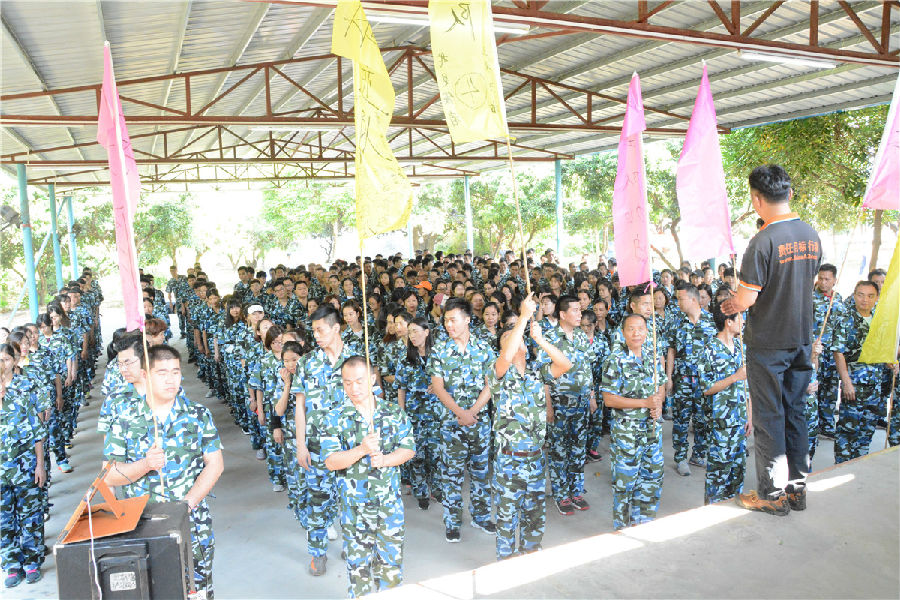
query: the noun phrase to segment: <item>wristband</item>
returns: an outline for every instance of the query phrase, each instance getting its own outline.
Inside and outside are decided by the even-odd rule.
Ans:
[[[282,417],[277,415],[271,417],[269,421],[269,431],[273,431],[276,429],[282,428]]]

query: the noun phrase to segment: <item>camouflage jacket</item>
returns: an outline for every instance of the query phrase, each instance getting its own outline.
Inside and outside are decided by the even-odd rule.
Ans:
[[[33,485],[34,472],[37,464],[37,457],[34,449],[37,442],[45,437],[46,429],[38,414],[38,392],[33,382],[23,375],[14,375],[0,403],[0,466],[0,481],[5,485],[24,486]]]
[[[361,444],[364,438],[372,428],[380,435],[382,453],[386,455],[398,449],[416,450],[409,419],[397,404],[376,400],[371,426],[339,388],[332,392],[334,408],[326,415],[323,433],[320,439],[322,456],[326,459],[334,453],[351,449]],[[372,468],[370,457],[366,456],[347,468],[336,473],[339,493],[344,503],[355,506],[371,504],[375,506],[392,503],[401,498],[400,483],[400,467]]]
[[[467,344],[463,350],[449,337],[433,346],[426,371],[430,377],[439,377],[443,379],[445,389],[461,408],[468,409],[472,407],[486,384],[485,378],[493,366],[496,356],[490,346],[482,340],[471,334]]]
[[[359,346],[343,343],[341,351],[332,365],[325,351],[318,346],[303,356],[297,368],[297,373],[293,380],[291,388],[291,394],[303,394],[305,398],[305,411],[307,427],[311,424],[318,426],[323,425],[329,412],[336,407],[341,398],[335,395],[335,390],[342,389],[341,368],[344,362],[352,356],[359,354]]]
[[[559,349],[573,364],[572,368],[559,378],[555,379],[547,373],[544,378],[544,383],[550,386],[551,394],[555,396],[567,396],[571,397],[587,395],[593,390],[594,384],[592,366],[594,356],[591,345],[585,333],[579,328],[574,329],[571,341],[561,327],[557,326],[548,332],[546,336],[547,342]]]
[[[858,362],[863,344],[868,333],[871,319],[867,320],[855,308],[847,309],[835,323],[830,351],[843,353],[851,380],[854,385],[861,384],[880,385],[883,368],[881,364],[868,364]]]
[[[675,350],[674,372],[680,375],[698,376],[697,362],[703,350],[709,343],[711,338],[715,336],[717,331],[710,312],[702,311],[696,324],[692,323],[686,314],[682,313],[670,326],[669,337],[669,346]]]
[[[732,375],[742,366],[746,350],[735,338],[733,350],[729,350],[719,338],[715,336],[703,350],[698,361],[698,367],[701,389],[705,391],[711,388],[715,383]],[[748,391],[746,379],[734,383],[716,394],[704,397],[707,408],[707,418],[716,426],[736,427],[746,425],[747,417],[746,403]]]
[[[626,347],[615,347],[604,362],[602,380],[599,388],[601,392],[607,392],[627,398],[645,398],[651,396],[658,389],[654,386],[653,363],[652,355],[643,351],[640,359]],[[648,408],[638,409],[612,409],[617,415],[641,419],[650,417],[650,412]],[[657,361],[657,386],[664,385],[667,381],[665,371]]]
[[[494,369],[490,369],[488,376],[494,410],[493,423],[493,430],[498,449],[516,452],[532,452],[540,450],[543,446],[546,432],[546,404],[543,381],[551,376],[546,353],[536,361],[528,361],[524,374],[520,374],[517,368],[511,364],[502,378],[498,378]]]
[[[179,390],[169,413],[158,421],[160,447],[164,450],[166,461],[162,471],[164,487],[158,471],[151,471],[136,481],[122,486],[125,497],[132,497],[149,494],[151,502],[181,501],[193,486],[205,465],[203,457],[223,448],[210,411],[203,405],[189,401],[183,390]],[[119,462],[133,462],[143,458],[155,440],[153,415],[146,401],[122,405],[117,417],[111,423],[105,438],[104,454],[107,459]]]

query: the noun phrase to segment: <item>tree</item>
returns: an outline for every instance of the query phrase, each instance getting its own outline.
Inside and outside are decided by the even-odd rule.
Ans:
[[[193,240],[193,217],[190,205],[192,197],[189,193],[182,194],[177,201],[171,201],[152,203],[144,210],[139,209],[134,220],[135,245],[138,251],[140,264],[155,264],[164,258],[168,258],[172,264],[176,264],[176,254],[179,247],[187,245]],[[140,204],[147,203],[145,198]]]
[[[297,184],[292,183],[281,188],[274,188],[264,191],[263,198],[262,216],[271,228],[267,231],[275,247],[288,248],[295,246],[298,240],[308,236],[321,240],[327,253],[329,262],[333,260],[338,238],[345,230],[355,226],[355,202],[354,197],[346,186],[313,183]]]
[[[513,248],[519,251],[518,221],[511,179],[507,173],[483,175],[470,183],[470,196],[472,205],[475,252],[497,256],[502,249]],[[438,249],[452,250],[458,248],[465,233],[465,211],[464,182],[458,179],[448,183],[427,184],[419,193],[415,208],[417,213],[435,210],[447,215],[442,242],[437,245]],[[555,221],[555,205],[554,182],[552,177],[540,177],[527,173],[517,173],[516,180],[521,211],[524,242],[527,247],[542,232],[549,228]]]
[[[568,192],[570,206],[565,219],[566,231],[570,233],[583,233],[595,238],[602,238],[601,252],[606,253],[608,249],[609,234],[612,224],[612,197],[617,167],[615,153],[606,153],[578,157],[574,160],[564,164],[562,176],[563,185]]]
[[[791,176],[794,193],[793,208],[816,228],[837,232],[848,231],[857,220],[857,211],[865,191],[873,161],[885,124],[888,105],[878,106],[738,130],[721,137],[723,156],[730,189],[747,198],[747,176],[756,166],[772,163],[781,164]],[[880,240],[880,217],[867,210],[862,216],[863,223],[874,223],[873,257],[877,257]],[[882,216],[889,221],[897,219],[897,211]]]

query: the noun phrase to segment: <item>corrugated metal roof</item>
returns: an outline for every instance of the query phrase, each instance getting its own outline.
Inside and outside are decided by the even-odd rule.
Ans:
[[[321,6],[218,0],[158,2],[55,2],[40,0],[3,0],[2,95],[98,84],[102,77],[102,43],[110,40],[118,81],[318,56],[323,58],[278,66],[286,78],[273,75],[269,92],[273,111],[309,117],[313,110],[337,107],[337,60],[330,58],[332,9]],[[720,126],[736,127],[886,101],[892,91],[897,69],[846,63],[827,70],[789,64],[747,62],[732,48],[580,31],[501,44],[497,49],[502,69],[576,88],[553,90],[574,110],[587,113],[587,90],[624,100],[632,71],[640,72],[648,127],[685,128],[691,112],[703,61],[707,60]],[[221,117],[262,115],[267,107],[263,73],[245,69],[191,77],[191,107],[194,112],[235,86],[204,114]],[[41,150],[93,142],[97,131],[90,125],[4,126],[0,154],[21,153],[25,144],[33,153],[29,159],[104,160],[105,152],[91,145],[48,153]],[[147,134],[177,127],[136,124],[128,125],[139,159],[184,147],[185,152],[200,152],[217,146],[220,132],[225,146],[250,142],[268,145],[269,133],[247,125],[228,125],[219,132],[207,127],[169,133],[165,139]],[[163,104],[178,112],[186,108],[186,91],[183,79],[156,80],[121,88],[126,119],[176,114],[141,103]],[[517,142],[536,150],[517,149],[517,156],[541,156],[540,150],[564,153],[594,152],[617,143],[617,132],[561,131],[517,134]],[[821,47],[871,53],[874,47],[838,3],[820,2],[818,42]],[[95,115],[96,93],[90,89],[76,93],[4,101],[3,115]],[[796,1],[781,4],[752,33],[760,39],[807,45],[810,4]],[[706,2],[679,1],[663,6],[649,21],[653,24],[727,35],[728,29]],[[582,120],[545,89],[537,88],[534,110],[527,89],[507,99],[509,121],[529,121],[533,109],[539,123],[576,125]],[[543,10],[626,22],[637,18],[635,2],[553,0]],[[372,22],[380,47],[413,47],[426,50],[419,58],[433,71],[427,26]],[[392,126],[395,150],[406,156],[410,137],[417,157],[451,146],[447,134],[429,129],[410,133]],[[276,142],[338,143],[328,155],[352,151],[353,127],[341,131],[272,132]],[[437,84],[417,61],[413,63],[413,105],[416,112],[438,93]],[[594,122],[614,128],[622,123],[622,103],[593,97],[590,116]],[[850,5],[880,44],[883,3],[857,0]],[[391,75],[397,91],[395,115],[407,116],[407,71],[402,65]],[[768,1],[741,2],[741,29],[745,29],[773,5]],[[890,11],[889,46],[895,57],[900,43],[900,7]],[[343,61],[343,109],[352,108],[352,65]],[[439,100],[421,111],[420,119],[439,121],[444,118]],[[507,95],[523,83],[521,76],[504,73],[501,80]],[[485,162],[445,164],[477,171],[492,165]],[[402,49],[383,53],[388,67],[404,56]],[[728,15],[732,3],[719,0],[721,10]],[[516,4],[503,0],[494,6],[515,9]],[[344,165],[328,165],[326,171],[343,172]],[[459,152],[485,145],[469,144],[456,148]],[[550,29],[534,28],[529,34],[547,33]],[[650,9],[660,8],[661,2],[649,2]]]

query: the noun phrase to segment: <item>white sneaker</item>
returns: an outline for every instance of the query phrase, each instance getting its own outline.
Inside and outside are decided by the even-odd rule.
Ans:
[[[691,476],[691,472],[688,461],[684,460],[676,463],[675,469],[678,474],[684,476]]]
[[[328,526],[327,531],[327,536],[329,540],[333,541],[338,539],[338,533],[336,529],[333,524],[332,524]]]
[[[210,390],[205,394],[205,398],[209,399],[210,398],[214,397],[214,391],[212,390]]]
[[[273,492],[283,492],[284,490],[284,486],[280,484],[274,484],[273,487]]]
[[[257,450],[256,455],[257,460],[261,461],[266,459],[266,453],[265,449],[260,448],[262,449]]]

